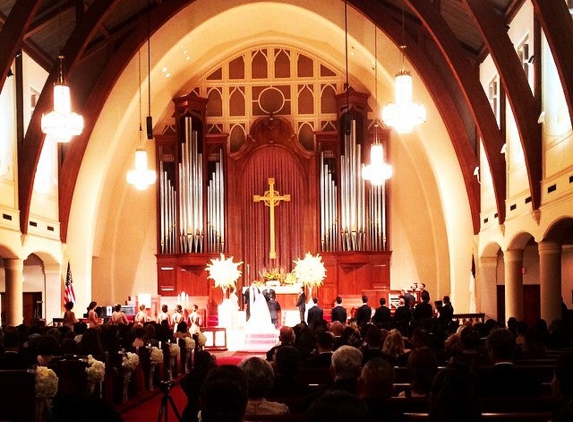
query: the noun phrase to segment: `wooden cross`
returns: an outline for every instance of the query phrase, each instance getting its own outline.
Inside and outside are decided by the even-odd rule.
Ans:
[[[270,208],[270,246],[269,259],[276,259],[275,238],[274,208],[280,204],[280,201],[290,201],[290,194],[282,195],[274,189],[275,178],[269,178],[268,181],[269,186],[269,190],[265,192],[263,196],[258,195],[254,195],[253,198],[254,202],[259,202],[264,201],[265,205]]]

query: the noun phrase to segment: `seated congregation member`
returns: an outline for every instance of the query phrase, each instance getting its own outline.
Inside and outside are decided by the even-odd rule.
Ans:
[[[374,325],[369,325],[366,331],[365,339],[365,345],[361,349],[363,356],[363,365],[370,360],[370,359],[383,356],[382,351],[382,333],[381,329]]]
[[[266,360],[270,362],[274,360],[274,356],[277,350],[284,346],[294,346],[295,342],[295,334],[293,328],[286,326],[282,326],[279,331],[279,344],[274,346],[266,352]]]
[[[394,329],[389,332],[384,341],[382,348],[383,357],[389,361],[393,366],[406,366],[407,360],[407,354],[405,354],[405,348],[404,339],[402,335],[399,330]]]
[[[3,328],[2,346],[3,352],[0,356],[0,369],[4,370],[9,369],[25,369],[29,366],[29,362],[24,354],[20,353],[20,343],[18,329],[12,326],[7,326]]]
[[[231,365],[224,365],[212,369],[205,379],[200,394],[200,415],[199,419],[203,422],[242,422],[244,418],[247,404],[247,381],[243,372],[235,366]]]
[[[376,309],[372,318],[372,323],[377,326],[379,325],[385,328],[391,328],[391,313],[390,309],[386,305],[386,298],[380,298],[379,302],[380,306]]]
[[[343,324],[346,324],[347,320],[347,310],[343,307],[342,302],[342,298],[338,295],[335,301],[335,304],[331,311],[331,322],[337,321]]]
[[[318,304],[318,298],[315,297],[312,299],[313,305],[307,309],[307,322],[309,327],[314,330],[317,325],[322,322],[323,318],[323,310]]]
[[[328,331],[321,331],[315,335],[316,339],[316,348],[315,353],[305,360],[303,367],[307,368],[330,368],[332,360],[334,336]]]
[[[554,376],[551,382],[552,394],[556,402],[555,410],[553,415],[552,422],[563,422],[573,420],[573,353],[565,353],[560,356],[556,363],[554,371]]]
[[[409,355],[407,366],[411,376],[410,390],[401,392],[399,396],[406,397],[429,397],[434,378],[438,371],[438,364],[435,356],[432,350],[429,347],[425,346],[413,350]]]
[[[334,381],[330,388],[336,390],[343,390],[356,395],[356,385],[362,369],[362,352],[358,349],[352,346],[348,346],[344,345],[337,349],[333,354],[331,367]]]
[[[187,404],[182,413],[182,422],[197,422],[197,415],[200,409],[200,404],[199,397],[205,380],[210,371],[217,366],[216,359],[207,351],[200,350],[195,353],[194,361],[194,365],[190,372],[181,379],[180,385],[187,398]],[[245,389],[245,397],[246,395],[246,387]]]
[[[370,322],[372,314],[372,310],[368,304],[368,297],[364,295],[362,297],[362,305],[356,310],[355,317],[358,327],[362,327]]]
[[[272,364],[275,375],[274,383],[267,398],[276,399],[291,397],[304,397],[308,391],[308,384],[298,380],[297,376],[301,365],[301,356],[299,351],[295,347],[286,345],[276,350]]]
[[[487,366],[489,362],[488,358],[481,349],[481,341],[479,331],[473,326],[468,325],[462,327],[458,334],[459,338],[459,344],[462,349],[453,355],[452,360],[454,362],[464,363],[469,366],[472,371],[477,373],[482,366]]]
[[[369,360],[362,369],[357,388],[358,396],[367,406],[376,422],[398,422],[403,420],[403,415],[392,408],[389,401],[394,393],[395,371],[393,366],[383,358],[378,357]]]
[[[92,355],[96,359],[105,362],[105,353],[101,338],[102,330],[95,328],[88,328],[84,333],[80,342],[78,346],[78,353],[83,356]],[[114,352],[114,348],[107,349],[110,355]],[[119,347],[116,347],[115,350],[119,350]],[[104,330],[103,332],[108,332]]]
[[[40,366],[48,366],[54,357],[59,351],[59,347],[56,338],[50,335],[42,335],[39,340],[37,351],[38,353],[36,364]]]
[[[450,364],[440,371],[437,374],[432,385],[430,400],[429,422],[476,422],[481,421],[481,414],[479,400],[469,368],[463,364]]]
[[[247,393],[248,399],[246,413],[247,416],[269,415],[281,415],[289,413],[289,407],[285,404],[266,400],[267,396],[271,390],[274,382],[274,372],[270,363],[263,359],[258,357],[251,357],[241,362],[238,366],[243,372],[247,381]]]
[[[344,329],[344,325],[338,321],[335,321],[330,324],[329,329],[333,336],[333,350],[335,350],[339,347],[344,344],[344,340],[342,336],[343,334]]]
[[[516,347],[515,340],[515,336],[509,329],[499,328],[491,331],[486,340],[486,346],[492,368],[482,368],[479,373],[479,393],[483,396],[508,397],[536,396],[541,394],[541,382],[532,375],[521,368],[516,367],[512,361],[513,354]]]
[[[364,402],[354,395],[342,390],[333,390],[327,392],[313,402],[307,412],[307,420],[314,422],[347,422],[352,421],[369,422],[373,421],[370,411]]]

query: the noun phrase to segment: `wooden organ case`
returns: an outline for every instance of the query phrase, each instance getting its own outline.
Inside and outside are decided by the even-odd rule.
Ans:
[[[337,97],[339,132],[315,132],[315,151],[309,151],[300,144],[289,120],[283,116],[261,116],[250,124],[249,136],[236,152],[229,152],[227,134],[205,135],[205,126],[207,100],[192,94],[175,99],[175,132],[156,136],[157,165],[160,181],[157,194],[158,235],[157,248],[158,294],[175,296],[184,291],[191,296],[209,296],[211,304],[221,303],[222,294],[207,277],[206,264],[221,253],[243,262],[239,289],[258,279],[263,271],[276,268],[287,274],[294,268],[294,261],[309,252],[322,255],[327,271],[327,277],[317,294],[325,309],[329,309],[336,296],[369,294],[372,306],[382,296],[387,297],[390,284],[390,255],[387,232],[387,192],[385,186],[372,186],[361,178],[361,165],[369,160],[367,152],[374,138],[374,132],[367,130],[368,95],[351,90]],[[278,202],[273,210],[273,218],[268,202],[255,200],[271,191],[289,199]],[[388,133],[382,129],[382,142],[387,139]],[[270,254],[273,245],[276,250],[275,257]]]

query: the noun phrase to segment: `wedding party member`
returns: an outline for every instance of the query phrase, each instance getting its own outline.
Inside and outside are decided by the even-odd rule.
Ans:
[[[200,331],[201,322],[200,315],[198,312],[198,306],[194,304],[192,307],[192,311],[189,316],[190,326],[190,332],[193,336],[194,335],[198,334]]]
[[[368,297],[364,295],[362,297],[362,305],[357,310],[355,316],[357,325],[360,327],[369,323],[372,315],[372,310],[368,304]]]
[[[269,293],[269,299],[267,303],[269,310],[270,315],[272,324],[277,328],[279,327],[279,313],[281,310],[280,302],[276,301],[276,295],[275,291],[271,289]]]
[[[275,329],[271,321],[271,317],[266,299],[258,287],[254,283],[249,287],[250,309],[251,317],[246,325],[249,331],[254,332],[268,332]]]
[[[178,304],[177,306],[176,304],[176,310],[172,317],[172,321],[174,332],[178,331],[177,330],[177,325],[184,319],[182,306]]]
[[[97,306],[97,302],[93,301],[92,301],[87,308],[87,317],[89,325],[89,327],[95,327],[99,326],[99,318],[95,310]]]
[[[386,299],[381,297],[379,301],[380,305],[376,310],[372,318],[372,323],[376,325],[380,325],[386,328],[391,327],[391,311],[386,305]]]
[[[313,304],[307,311],[307,323],[310,328],[314,331],[315,326],[320,323],[323,319],[323,309],[319,307],[318,302],[318,298],[314,297],[312,300]]]
[[[128,325],[128,322],[126,314],[124,313],[120,304],[116,304],[113,309],[115,309],[114,310],[110,319],[109,324],[114,325],[119,325],[121,324]]]
[[[161,308],[161,312],[158,316],[157,319],[157,323],[160,324],[164,321],[167,321],[168,325],[171,326],[171,318],[168,312],[168,307],[165,303]]]
[[[304,287],[301,287],[297,300],[296,305],[297,309],[298,308],[300,315],[300,322],[305,322],[306,301],[306,295],[304,291]]]
[[[70,301],[65,304],[65,311],[63,315],[63,325],[68,327],[73,330],[73,326],[78,320],[75,315],[73,311],[74,303]]]
[[[338,295],[335,301],[335,306],[332,308],[331,313],[331,320],[332,322],[337,321],[341,322],[342,324],[346,324],[347,320],[347,311],[342,305],[342,298]]]
[[[139,306],[139,310],[134,319],[134,323],[144,325],[149,319],[147,315],[146,308],[145,304],[142,304]]]

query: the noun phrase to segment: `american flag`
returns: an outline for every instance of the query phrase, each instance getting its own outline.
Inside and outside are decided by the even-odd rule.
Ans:
[[[64,306],[67,302],[71,302],[75,303],[75,295],[73,285],[72,273],[71,272],[70,264],[68,261],[65,283],[64,297],[63,298]]]

